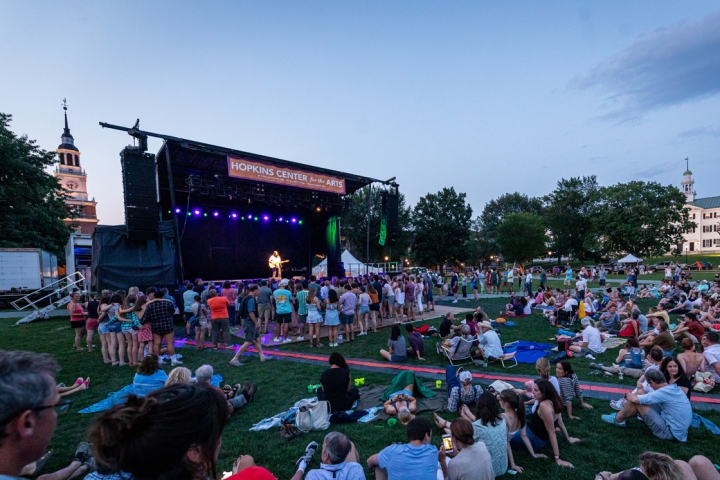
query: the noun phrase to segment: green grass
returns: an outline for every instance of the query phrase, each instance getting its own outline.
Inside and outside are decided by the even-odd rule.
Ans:
[[[250,379],[260,385],[255,400],[230,419],[225,430],[219,464],[221,470],[229,470],[234,459],[241,453],[253,455],[257,463],[270,469],[278,478],[285,479],[292,476],[294,463],[310,440],[321,442],[326,432],[312,432],[290,442],[281,439],[277,430],[250,433],[247,428],[260,420],[284,410],[307,395],[307,385],[316,383],[325,366],[291,361],[269,361],[261,364],[255,356],[239,369],[228,365],[229,354],[225,352],[198,352],[193,349],[181,349],[187,367],[194,369],[205,363],[212,364],[228,383],[241,383]],[[582,443],[572,446],[560,439],[561,457],[573,463],[577,469],[561,469],[549,460],[535,460],[519,449],[514,450],[517,465],[527,468],[521,477],[532,480],[552,478],[563,479],[588,478],[599,470],[617,471],[636,465],[638,455],[645,450],[663,451],[676,458],[686,460],[696,454],[703,454],[720,463],[720,440],[703,430],[691,429],[688,443],[664,442],[656,439],[638,421],[630,420],[625,430],[602,423],[598,416],[611,411],[606,402],[589,399],[595,410],[588,411],[577,408],[581,421],[566,421],[570,434],[582,439]],[[100,352],[75,352],[70,349],[73,335],[65,319],[55,319],[14,327],[14,320],[2,319],[0,323],[0,349],[20,349],[51,353],[63,367],[57,380],[69,384],[78,376],[92,377],[90,390],[67,397],[74,402],[69,414],[59,417],[58,426],[50,446],[55,452],[47,471],[63,467],[70,459],[78,442],[82,441],[94,416],[77,414],[78,410],[98,401],[132,381],[134,372],[132,368],[107,367],[103,365]],[[357,445],[363,460],[392,442],[405,440],[404,430],[398,426],[390,427],[384,422],[331,427],[348,435]],[[521,339],[547,342],[553,331],[538,315],[517,320],[518,327],[504,329],[501,337],[504,342]],[[376,334],[358,338],[353,344],[340,346],[340,351],[347,357],[380,360],[379,349],[386,346],[389,330],[385,329]],[[427,362],[411,360],[410,364],[446,366],[434,351],[435,339],[427,339]],[[366,384],[388,384],[392,377],[386,374],[355,370],[354,375],[366,377]],[[521,365],[509,371],[494,365],[487,370],[497,372],[534,374],[533,366]],[[601,378],[588,376],[587,360],[577,359],[572,362],[582,380]],[[329,347],[309,350],[306,345],[287,345],[279,348],[289,351],[311,351],[315,353],[330,353]],[[480,302],[489,313],[500,310],[505,302],[499,298]],[[704,416],[720,424],[720,412],[701,412]],[[618,350],[603,354],[601,360],[610,362]],[[629,379],[621,382],[613,377],[602,380],[633,386]],[[439,444],[440,431],[433,431],[433,443]],[[551,456],[551,449],[547,447],[541,451]],[[473,302],[460,305],[472,308]],[[429,322],[437,325],[439,320]]]

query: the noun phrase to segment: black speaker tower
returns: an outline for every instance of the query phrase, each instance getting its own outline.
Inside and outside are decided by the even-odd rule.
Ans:
[[[157,189],[155,156],[144,152],[137,148],[127,147],[121,153],[121,160],[124,195],[125,217],[128,237],[132,240],[147,240],[157,237],[159,224],[158,199]]]
[[[382,195],[382,214],[386,221],[386,245],[392,245],[397,241],[398,227],[398,214],[399,203],[397,194],[385,191]]]

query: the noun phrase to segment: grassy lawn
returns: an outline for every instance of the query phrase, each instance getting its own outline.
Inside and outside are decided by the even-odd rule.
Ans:
[[[260,420],[285,410],[298,400],[307,396],[307,385],[316,383],[325,366],[298,362],[277,360],[260,363],[257,358],[248,359],[242,368],[230,367],[228,352],[198,352],[193,349],[180,349],[187,367],[194,369],[207,362],[231,384],[252,380],[260,385],[255,401],[233,416],[226,427],[219,461],[221,470],[229,470],[234,459],[240,453],[252,455],[258,464],[266,466],[280,479],[288,479],[293,473],[294,463],[310,440],[321,442],[326,432],[312,432],[289,442],[282,439],[276,430],[249,433],[248,428]],[[646,450],[662,451],[685,461],[695,454],[704,454],[716,463],[720,462],[720,439],[700,429],[691,429],[688,443],[664,442],[656,439],[638,421],[630,420],[625,430],[602,423],[598,416],[611,410],[605,401],[588,400],[596,409],[591,411],[578,410],[582,420],[566,421],[570,434],[583,439],[580,444],[570,446],[563,440],[559,441],[562,458],[574,463],[576,470],[562,469],[549,460],[532,460],[525,451],[514,450],[517,464],[526,468],[521,478],[532,479],[564,479],[587,478],[599,470],[617,471],[636,465],[637,455]],[[47,471],[63,467],[73,454],[76,444],[84,439],[93,415],[78,415],[77,411],[101,399],[132,381],[134,371],[128,367],[105,367],[99,352],[75,352],[71,350],[72,334],[66,319],[55,319],[14,327],[12,319],[1,319],[0,324],[0,349],[20,349],[51,353],[62,366],[58,381],[70,384],[79,376],[91,376],[91,389],[68,397],[74,402],[69,414],[59,417],[58,427],[50,447],[55,453]],[[347,434],[356,444],[364,459],[392,442],[405,440],[404,430],[399,426],[389,427],[385,422],[330,427]],[[503,328],[501,338],[504,343],[518,339],[546,342],[554,332],[537,314],[517,321],[517,328]],[[387,344],[389,330],[383,329],[379,333],[357,338],[352,344],[341,345],[340,351],[349,358],[382,359],[377,352]],[[426,345],[428,350],[426,363],[411,359],[410,364],[446,366],[434,350],[435,339],[428,339]],[[390,375],[357,370],[353,375],[366,377],[366,384],[389,384]],[[578,359],[572,361],[581,380],[602,378],[588,376],[588,360]],[[331,350],[327,347],[309,350],[306,345],[284,345],[282,350],[328,354]],[[491,299],[480,302],[492,316],[505,304],[503,299]],[[532,365],[521,365],[508,373],[535,374]],[[704,416],[720,425],[720,413],[702,412]],[[603,355],[599,360],[610,363],[617,353],[617,349]],[[631,388],[632,381],[619,382],[616,377],[607,377],[600,381],[622,383]],[[502,367],[493,365],[487,370],[497,372],[506,372]],[[433,442],[439,445],[440,431],[433,432]],[[475,303],[469,302],[459,306],[473,308]],[[547,447],[540,452],[552,455],[551,448]]]

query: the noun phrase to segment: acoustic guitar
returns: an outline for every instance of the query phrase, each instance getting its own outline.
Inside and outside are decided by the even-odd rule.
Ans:
[[[290,260],[282,260],[284,261],[273,262],[269,262],[269,264],[268,264],[270,268],[276,268],[280,266],[281,264],[290,262],[288,261]]]

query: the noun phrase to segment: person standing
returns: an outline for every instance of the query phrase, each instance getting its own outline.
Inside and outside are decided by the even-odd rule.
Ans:
[[[295,299],[297,308],[298,320],[298,332],[299,336],[297,338],[298,341],[304,341],[305,329],[308,317],[308,309],[307,304],[305,301],[308,295],[308,291],[304,287],[306,286],[301,282],[299,281],[295,283],[296,292]]]
[[[221,296],[227,298],[229,303],[228,308],[229,323],[231,327],[235,327],[236,323],[236,317],[235,306],[237,297],[237,293],[228,280],[223,283],[222,289],[220,293]]]
[[[268,261],[271,268],[272,279],[281,278],[281,270],[282,260],[279,255],[278,251],[274,251],[272,255],[269,257]]]
[[[272,312],[272,300],[273,294],[272,289],[267,286],[267,280],[262,280],[260,285],[259,292],[257,296],[257,314],[261,323],[262,329],[259,331],[263,334],[268,334],[269,323]]]
[[[259,294],[259,289],[257,285],[251,284],[248,288],[248,294],[243,299],[240,305],[239,313],[242,319],[242,325],[246,340],[229,363],[234,366],[241,366],[242,364],[239,360],[240,355],[248,348],[253,345],[258,353],[261,362],[266,360],[262,350],[262,344],[259,332],[260,324],[260,320],[257,315],[257,298]]]
[[[292,341],[289,337],[289,329],[292,318],[292,307],[291,302],[292,294],[287,288],[289,281],[290,280],[284,279],[279,282],[279,287],[273,294],[274,300],[276,307],[276,320],[278,324],[278,336],[273,339],[274,342],[279,343],[289,343]]]
[[[97,294],[92,291],[89,295],[89,301],[84,305],[87,313],[87,318],[85,327],[87,332],[86,343],[88,351],[93,351],[93,334],[96,329],[98,329],[99,323],[99,303],[97,300]],[[103,338],[101,335],[101,348],[105,362],[105,363],[110,363],[107,355],[107,345],[103,342]]]
[[[454,299],[452,303],[457,303],[458,301],[458,286],[459,281],[457,272],[453,271],[450,282],[451,291],[454,298]]]
[[[354,332],[353,325],[355,313],[355,309],[357,304],[357,297],[352,291],[352,286],[347,282],[344,287],[345,293],[339,298],[340,318],[341,322],[344,326],[344,332],[346,336],[346,341],[349,342],[353,341],[354,337]]]
[[[405,308],[407,312],[407,321],[412,322],[414,319],[414,314],[415,292],[415,287],[414,276],[411,275],[408,282],[406,282],[404,287],[405,299]]]
[[[177,359],[174,344],[174,323],[173,318],[175,309],[172,302],[164,298],[165,294],[161,288],[155,292],[154,298],[147,306],[145,312],[146,320],[150,322],[153,335],[153,346],[155,354],[159,356],[161,346],[163,339],[166,343],[168,356],[170,354],[172,367],[183,363]]]
[[[215,350],[219,348],[221,343],[224,347],[230,343],[229,322],[229,313],[228,308],[230,304],[229,300],[223,296],[218,296],[216,289],[210,289],[208,295],[208,300],[207,302],[210,312],[212,327],[212,340]]]
[[[85,351],[81,344],[85,329],[85,312],[80,303],[80,296],[79,292],[73,292],[70,296],[70,301],[67,306],[67,310],[70,318],[70,327],[75,331],[74,349],[80,351]]]
[[[466,274],[463,274],[461,278],[461,282],[462,292],[463,298],[467,298],[467,284],[468,280]]]
[[[186,333],[189,338],[192,332],[192,327],[190,323],[190,319],[193,315],[192,310],[194,303],[194,297],[199,294],[193,290],[193,286],[191,282],[186,282],[186,290],[184,291],[182,296],[183,300],[183,308],[184,318],[186,325]]]

